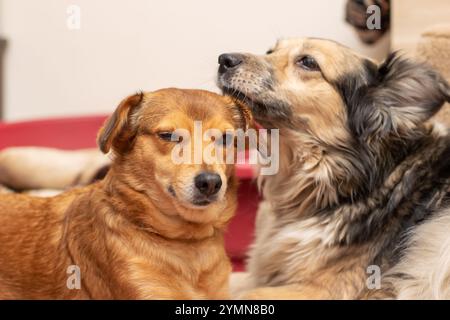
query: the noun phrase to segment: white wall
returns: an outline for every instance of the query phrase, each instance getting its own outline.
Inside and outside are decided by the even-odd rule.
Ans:
[[[375,58],[382,58],[388,50],[388,41],[386,37],[374,47],[365,46],[359,42],[352,28],[344,22],[345,0],[271,0],[184,0],[136,0],[128,1],[106,0],[0,0],[0,32],[9,42],[6,58],[5,95],[4,101],[6,120],[14,120],[40,117],[106,113],[111,112],[123,97],[140,89],[151,90],[166,86],[192,87],[216,90],[214,81],[218,55],[223,52],[238,51],[263,52],[280,37],[299,36],[314,36],[334,39]],[[66,23],[67,16],[66,9],[71,3],[81,7],[81,30],[69,30]]]

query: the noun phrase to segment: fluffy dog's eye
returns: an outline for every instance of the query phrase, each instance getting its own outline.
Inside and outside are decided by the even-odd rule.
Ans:
[[[297,60],[296,64],[302,68],[309,71],[318,71],[320,70],[319,66],[313,57],[309,56],[305,56]]]
[[[160,132],[157,134],[160,139],[165,141],[172,142],[177,142],[177,143],[182,141],[182,137],[175,134],[176,133],[170,132]]]
[[[275,51],[272,49],[270,49],[266,51],[266,55],[269,55]]]

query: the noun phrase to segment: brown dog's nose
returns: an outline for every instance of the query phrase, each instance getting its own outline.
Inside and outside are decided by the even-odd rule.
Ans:
[[[237,54],[227,53],[225,54],[221,54],[218,59],[219,67],[219,72],[222,73],[226,72],[227,70],[232,69],[236,67],[240,64],[241,64],[243,60],[241,55]]]
[[[200,193],[206,196],[210,196],[216,194],[220,189],[222,185],[222,181],[220,175],[213,173],[204,172],[196,176],[194,180],[196,188],[200,191]]]

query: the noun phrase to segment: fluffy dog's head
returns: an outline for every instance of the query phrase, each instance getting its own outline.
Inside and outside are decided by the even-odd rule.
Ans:
[[[350,49],[332,41],[319,39],[292,39],[279,41],[266,55],[240,54],[224,54],[219,57],[218,84],[224,93],[241,99],[251,106],[256,120],[264,126],[281,129],[281,172],[291,176],[288,182],[279,181],[276,188],[284,193],[284,201],[293,207],[309,202],[298,192],[293,190],[293,184],[303,180],[302,188],[311,191],[309,200],[323,206],[337,203],[340,198],[356,197],[370,191],[407,152],[425,129],[423,123],[435,113],[450,96],[449,86],[441,77],[426,65],[414,62],[395,54],[390,55],[380,66],[371,60],[358,55]],[[293,167],[298,178],[292,178]]]
[[[180,215],[184,219],[193,222],[213,222],[225,207],[234,205],[236,186],[233,165],[225,162],[226,151],[234,148],[232,133],[237,129],[247,127],[250,114],[243,106],[229,98],[205,91],[196,90],[164,89],[155,92],[137,94],[124,99],[99,133],[98,141],[99,145],[103,153],[113,152],[114,157],[112,169],[114,175],[138,191],[147,194],[162,211]],[[219,144],[225,151],[221,154],[214,149],[207,151],[206,148]],[[206,164],[203,158],[206,151],[213,158]],[[211,128],[217,135],[205,137],[205,132]]]

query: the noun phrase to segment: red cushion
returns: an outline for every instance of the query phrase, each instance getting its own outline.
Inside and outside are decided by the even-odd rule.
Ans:
[[[255,217],[258,206],[260,200],[255,183],[252,179],[242,179],[241,177],[238,193],[238,208],[235,216],[232,220],[225,235],[226,250],[232,259],[235,271],[244,271],[244,263],[248,247],[251,243],[253,238],[253,234]]]
[[[14,146],[36,146],[51,147],[70,150],[96,147],[96,136],[99,129],[107,117],[102,115],[100,116],[50,119],[11,123],[0,123],[0,150],[7,147]]]
[[[70,118],[62,118],[10,123],[0,123],[0,150],[12,146],[35,146],[50,147],[70,150],[96,147],[96,137],[98,130],[106,119],[105,115]],[[242,271],[244,267],[245,254],[253,236],[255,214],[259,200],[257,189],[252,179],[253,175],[253,171],[251,165],[237,165],[236,173],[240,180],[240,185],[238,193],[238,209],[234,218],[231,222],[225,235],[226,249],[233,263],[234,271]]]

